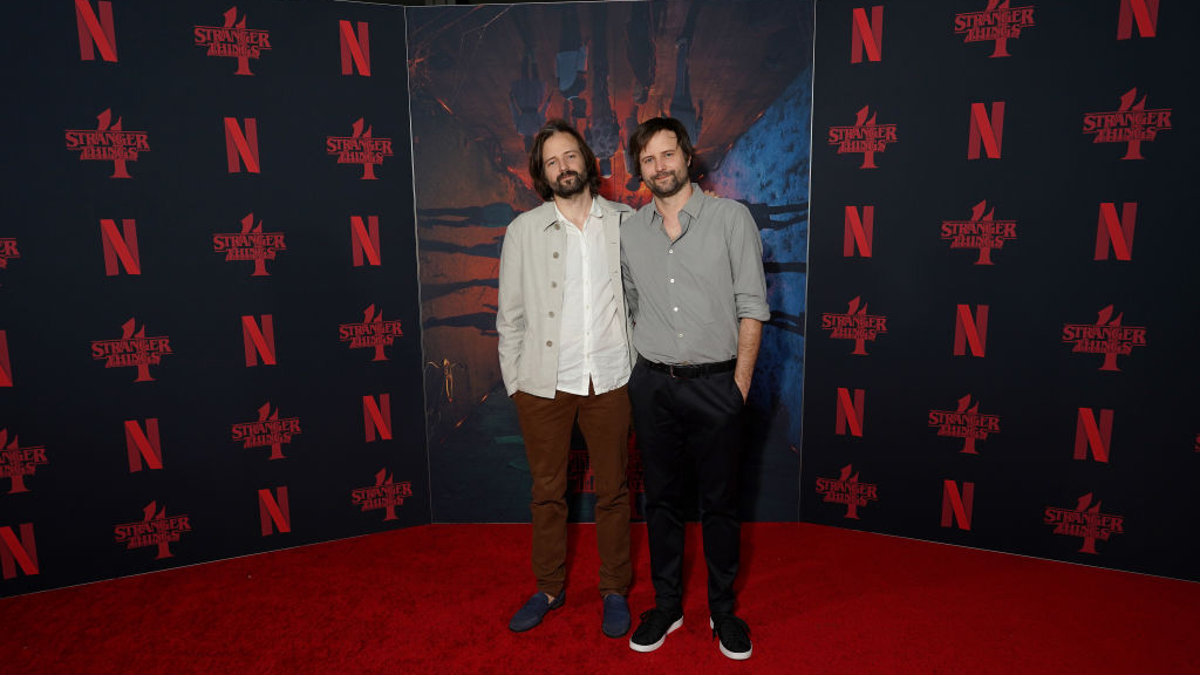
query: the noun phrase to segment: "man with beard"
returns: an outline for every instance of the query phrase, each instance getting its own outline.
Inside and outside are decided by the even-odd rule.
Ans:
[[[683,565],[686,479],[693,471],[700,504],[705,559],[707,564],[710,625],[724,655],[737,660],[749,658],[752,647],[747,624],[735,615],[734,585],[741,552],[737,494],[741,413],[749,390],[764,321],[769,319],[760,238],[750,212],[739,202],[707,196],[688,177],[694,151],[684,123],[672,118],[654,118],[641,123],[630,138],[630,156],[653,197],[622,229],[622,261],[627,302],[634,322],[633,342],[638,354],[629,385],[633,419],[643,463],[648,534],[656,606],[644,613],[629,643],[634,651],[650,652],[662,645],[669,633],[681,627],[683,619],[681,573]]]
[[[596,529],[600,558],[599,587],[603,602],[602,631],[612,638],[626,634],[631,620],[625,596],[631,581],[629,534],[630,504],[626,473],[630,407],[626,391],[632,360],[620,265],[620,224],[633,210],[600,197],[597,159],[578,132],[562,120],[551,120],[534,137],[528,165],[534,186],[546,203],[517,217],[507,228],[501,251],[497,321],[500,364],[505,388],[516,404],[533,481],[531,505],[533,531],[532,564],[538,590],[512,618],[509,629],[520,632],[536,627],[548,612],[564,604],[568,508],[565,499],[571,434],[576,419],[584,436],[594,479]]]

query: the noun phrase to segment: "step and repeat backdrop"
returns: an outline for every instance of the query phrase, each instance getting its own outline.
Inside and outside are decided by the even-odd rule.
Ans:
[[[598,158],[603,196],[638,207],[651,197],[631,175],[627,138],[640,122],[659,115],[682,120],[698,153],[692,173],[704,188],[747,205],[761,230],[770,308],[748,407],[742,493],[744,518],[789,522],[797,519],[800,427],[811,103],[812,3],[777,0],[699,2],[661,1],[426,7],[408,9],[415,184],[426,363],[426,392],[434,520],[448,522],[527,521],[531,479],[514,407],[501,384],[495,327],[499,254],[506,226],[517,214],[541,203],[528,177],[528,146],[547,117],[563,117],[579,129]],[[594,502],[584,443],[577,435],[569,462],[572,518],[590,520]],[[641,514],[641,471],[637,442],[630,442],[630,481],[636,518]]]
[[[1190,77],[1197,12],[1192,3],[1163,0],[1106,0],[1099,2],[963,0],[870,3],[827,0],[818,3],[812,187],[813,223],[801,515],[806,521],[1197,580],[1195,483],[1200,474],[1200,401],[1195,386],[1199,329],[1195,252],[1200,241],[1190,189],[1195,176],[1197,97]]]
[[[251,1],[57,0],[13,5],[7,16],[16,28],[4,42],[7,103],[1,113],[9,139],[4,168],[6,190],[0,236],[0,595],[10,595],[430,522],[423,424],[419,314],[412,201],[404,16],[402,9],[351,3]]]

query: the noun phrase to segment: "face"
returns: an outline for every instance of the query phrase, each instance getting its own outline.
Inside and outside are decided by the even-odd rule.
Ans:
[[[587,187],[583,155],[575,138],[565,132],[556,132],[545,141],[542,147],[542,161],[544,176],[554,194],[565,199],[578,194]]]
[[[663,129],[652,136],[639,157],[641,175],[644,183],[656,197],[663,198],[673,196],[689,184],[688,169],[690,161],[680,147],[675,132]]]

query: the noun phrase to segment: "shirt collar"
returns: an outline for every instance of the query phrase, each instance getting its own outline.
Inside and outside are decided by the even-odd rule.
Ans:
[[[680,211],[685,213],[693,220],[698,218],[708,197],[697,183],[691,182],[692,194]],[[650,221],[651,227],[657,222],[662,220],[662,216],[657,210],[652,201],[650,204],[652,211]]]
[[[552,200],[548,203],[552,206],[555,217],[544,226],[544,229],[556,223],[562,223],[566,225],[571,225],[570,221],[561,213],[556,202]],[[589,218],[603,219],[603,212],[600,206],[600,200],[598,195],[593,195],[591,207],[589,213]]]

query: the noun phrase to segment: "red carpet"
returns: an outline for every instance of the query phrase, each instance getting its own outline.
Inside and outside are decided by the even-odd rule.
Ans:
[[[1200,628],[1200,585],[803,524],[746,525],[740,614],[753,628],[754,656],[739,664],[721,657],[708,631],[698,530],[689,530],[690,561],[685,624],[654,654],[633,654],[625,640],[610,640],[600,634],[593,527],[574,527],[567,603],[532,632],[516,635],[506,629],[507,619],[534,589],[528,574],[528,525],[434,525],[32,595],[0,600],[0,672],[9,675],[32,673],[197,673],[231,675],[247,673],[695,673],[962,674],[1010,673],[1155,674],[1200,673],[1196,636]],[[630,599],[636,616],[652,602],[644,526],[634,526],[635,586]]]

